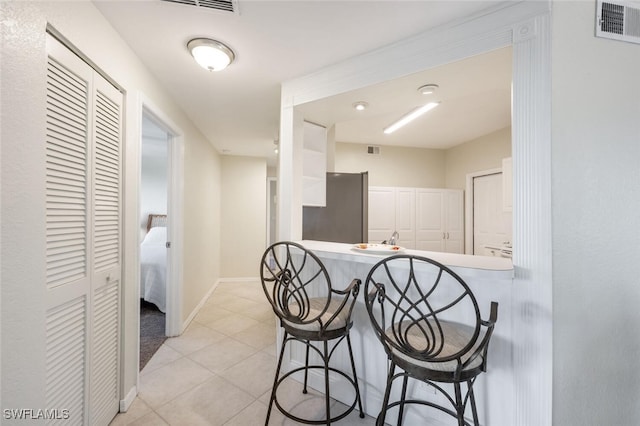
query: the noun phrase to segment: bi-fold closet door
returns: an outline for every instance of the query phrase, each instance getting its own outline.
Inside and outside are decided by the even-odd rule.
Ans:
[[[46,407],[60,410],[57,416],[64,425],[107,425],[119,409],[119,372],[121,265],[121,186],[122,94],[90,66],[52,36],[47,33],[46,154],[46,286],[47,297],[46,332]]]

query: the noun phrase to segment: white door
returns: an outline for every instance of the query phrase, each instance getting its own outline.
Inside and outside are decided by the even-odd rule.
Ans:
[[[445,251],[451,253],[464,253],[464,219],[463,196],[463,190],[445,190],[445,199],[446,209],[445,218],[446,222],[445,231]]]
[[[411,249],[415,249],[415,215],[416,211],[415,202],[415,188],[395,188],[395,198],[396,202],[395,207],[395,230],[399,233],[399,238],[397,244],[406,248]]]
[[[475,177],[473,181],[473,246],[474,250],[473,254],[480,255],[485,255],[485,245],[496,245],[500,246],[505,242],[511,240],[511,212],[505,212],[503,208],[502,191],[503,180],[501,172],[487,175]]]
[[[417,188],[416,193],[416,249],[430,251],[460,253],[464,253],[464,242],[463,191],[452,189],[429,189]]]
[[[368,193],[368,240],[372,243],[379,243],[390,238],[395,229],[396,223],[395,193],[394,188],[380,187],[370,187]]]
[[[46,407],[61,407],[69,410],[68,425],[107,425],[118,411],[120,285],[121,277],[121,191],[120,154],[122,94],[87,64],[48,34],[46,162],[46,259],[47,263],[46,366]]]
[[[420,188],[416,190],[416,249],[420,250],[441,252],[445,250],[445,228],[446,224],[445,213],[445,193],[439,189],[422,189]]]

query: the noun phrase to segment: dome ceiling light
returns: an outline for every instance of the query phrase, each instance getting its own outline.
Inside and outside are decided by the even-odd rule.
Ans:
[[[418,92],[424,95],[430,95],[434,93],[438,90],[439,86],[436,84],[427,84],[418,88]]]
[[[197,38],[191,40],[187,43],[187,47],[198,64],[209,71],[218,71],[222,70],[232,63],[235,58],[234,52],[226,45],[218,41],[205,38]]]
[[[355,102],[352,107],[358,111],[362,111],[364,110],[368,107],[368,103],[363,101],[358,101],[360,102]]]

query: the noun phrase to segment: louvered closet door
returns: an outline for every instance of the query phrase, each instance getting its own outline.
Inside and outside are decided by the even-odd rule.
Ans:
[[[121,282],[121,196],[120,166],[121,114],[122,94],[98,74],[94,74],[94,93],[93,183],[93,214],[92,293],[92,328],[90,401],[91,425],[106,425],[112,420],[119,407],[118,388],[120,282]]]
[[[46,363],[47,375],[46,390],[47,408],[68,409],[68,418],[57,420],[66,425],[106,425],[118,411],[119,301],[121,272],[120,237],[120,169],[121,111],[122,95],[88,65],[52,37],[48,36],[46,164],[47,228],[47,276]]]

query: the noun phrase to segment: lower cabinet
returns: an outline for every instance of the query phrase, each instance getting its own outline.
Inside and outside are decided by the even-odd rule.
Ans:
[[[369,242],[378,243],[384,240],[388,240],[394,230],[400,234],[397,244],[406,248],[430,251],[458,253],[464,253],[464,224],[463,191],[454,189],[426,188],[380,187],[369,187]]]

